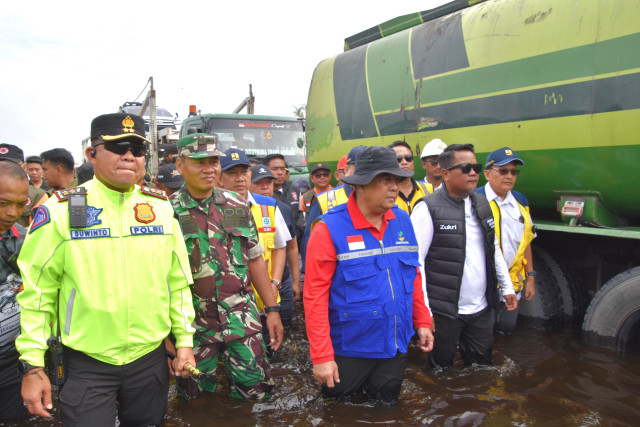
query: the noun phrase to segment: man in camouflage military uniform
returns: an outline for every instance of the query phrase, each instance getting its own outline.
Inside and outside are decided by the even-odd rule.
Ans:
[[[258,239],[256,226],[245,200],[236,193],[215,187],[221,172],[219,157],[224,154],[218,151],[215,136],[194,134],[178,140],[179,157],[175,164],[185,180],[185,185],[170,197],[181,224],[189,253],[194,282],[193,291],[196,314],[195,322],[194,351],[197,367],[203,374],[197,381],[191,378],[178,378],[178,392],[188,399],[193,399],[205,391],[214,392],[217,386],[216,365],[221,355],[230,381],[231,397],[256,400],[267,399],[270,395],[274,385],[261,334],[261,324],[249,277],[249,273],[257,291],[264,302],[272,349],[276,350],[282,342],[283,330],[275,297],[272,291],[266,265],[262,257],[264,250]]]

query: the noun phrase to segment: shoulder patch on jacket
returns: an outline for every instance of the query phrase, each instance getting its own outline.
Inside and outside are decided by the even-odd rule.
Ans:
[[[46,206],[40,205],[34,216],[29,232],[30,234],[37,229],[46,224],[50,222],[50,216],[49,211]]]
[[[166,193],[162,190],[155,188],[145,186],[141,186],[143,187],[140,187],[140,192],[144,194],[164,200],[168,200]]]
[[[69,196],[69,195],[74,194],[80,193],[80,188],[82,187],[75,187],[71,188],[54,191],[54,193],[57,198],[59,202],[66,201],[68,200]]]

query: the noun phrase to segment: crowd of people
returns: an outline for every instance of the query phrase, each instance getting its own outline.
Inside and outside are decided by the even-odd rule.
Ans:
[[[459,348],[464,365],[490,365],[494,333],[509,334],[514,330],[519,298],[532,299],[536,292],[530,244],[536,235],[525,196],[513,190],[522,160],[508,146],[494,151],[480,164],[471,144],[447,144],[436,138],[423,147],[420,158],[427,176],[415,179],[414,151],[404,140],[386,146],[355,146],[341,158],[333,175],[339,185],[331,187],[331,166],[321,162],[310,167],[311,188],[304,192],[290,181],[284,155],[272,154],[257,163],[238,148],[220,151],[216,136],[195,133],[178,140],[176,155],[164,159],[155,177],[145,177],[145,158],[149,146],[142,117],[117,112],[93,119],[86,165],[75,169],[73,155],[61,147],[25,158],[21,148],[0,143],[0,298],[0,370],[2,374],[0,421],[17,420],[32,414],[48,418],[53,407],[51,386],[58,385],[58,404],[64,425],[123,426],[160,425],[166,412],[170,375],[175,375],[178,394],[188,401],[216,391],[220,380],[219,360],[224,367],[231,397],[253,401],[269,399],[275,387],[270,363],[291,327],[295,301],[303,301],[313,374],[325,396],[340,397],[361,394],[382,405],[395,404],[400,392],[410,345],[428,353],[432,370],[450,369]],[[487,185],[476,188],[483,168]]]

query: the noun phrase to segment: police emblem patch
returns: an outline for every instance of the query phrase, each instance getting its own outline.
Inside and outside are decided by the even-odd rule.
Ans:
[[[96,208],[91,206],[87,206],[87,227],[88,227],[96,225],[101,224],[101,220],[97,218],[98,216],[103,210],[102,208]]]
[[[148,203],[139,203],[134,206],[135,215],[135,219],[139,222],[144,223],[149,223],[154,221],[156,217],[153,211],[153,207]]]
[[[50,222],[50,218],[49,211],[44,205],[40,205],[33,219],[29,233],[30,234],[37,229],[46,224]]]

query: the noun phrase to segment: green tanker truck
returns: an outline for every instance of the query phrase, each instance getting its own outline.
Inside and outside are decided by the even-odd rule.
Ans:
[[[524,320],[547,329],[568,321],[582,327],[584,339],[593,344],[623,350],[640,350],[640,100],[640,0],[491,0],[483,1],[455,1],[429,11],[399,17],[346,39],[345,52],[321,62],[314,72],[308,97],[306,134],[309,163],[322,162],[334,164],[355,145],[386,145],[399,138],[409,143],[417,154],[434,137],[449,143],[473,143],[480,162],[492,151],[505,145],[515,149],[526,164],[515,187],[529,198],[539,235],[534,244],[537,296],[530,302],[522,300],[520,312]]]

